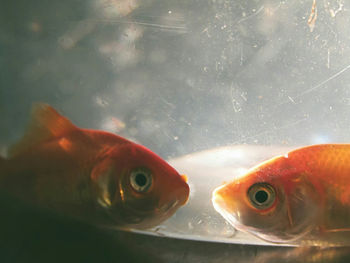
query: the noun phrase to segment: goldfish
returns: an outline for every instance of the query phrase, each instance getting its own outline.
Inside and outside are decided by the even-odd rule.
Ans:
[[[46,209],[100,226],[143,229],[156,226],[174,214],[177,209],[186,203],[189,195],[189,188],[185,176],[181,175],[162,158],[143,146],[132,142],[115,134],[97,130],[82,129],[77,127],[68,119],[60,114],[48,104],[38,103],[33,106],[31,118],[28,128],[21,140],[9,149],[7,158],[0,157],[0,190],[28,203],[35,206]]]
[[[269,242],[297,245],[334,246],[350,245],[350,144],[323,144],[308,146],[294,150],[284,155],[278,156],[264,162],[250,169],[246,173],[215,189],[212,194],[212,202],[215,210],[223,216],[232,226],[241,231],[249,233]]]

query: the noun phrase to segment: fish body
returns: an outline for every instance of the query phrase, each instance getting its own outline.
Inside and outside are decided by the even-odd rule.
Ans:
[[[262,163],[251,169],[245,174],[214,190],[212,200],[215,209],[230,223],[239,230],[250,233],[264,240],[275,243],[285,243],[303,245],[316,245],[335,246],[350,245],[350,144],[324,144],[309,146],[294,150],[283,156],[278,156]]]
[[[51,209],[65,215],[72,216],[94,224],[123,228],[147,228],[155,226],[169,217],[181,206],[186,203],[189,193],[189,188],[183,177],[173,168],[157,155],[146,148],[116,135],[102,131],[82,129],[77,127],[47,104],[38,104],[33,108],[32,119],[28,129],[22,140],[9,150],[9,159],[0,159],[0,189],[8,193],[37,206]]]

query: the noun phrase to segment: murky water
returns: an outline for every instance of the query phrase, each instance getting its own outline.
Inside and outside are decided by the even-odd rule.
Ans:
[[[281,259],[298,262],[297,256],[287,248],[272,247],[268,249],[261,245],[270,245],[249,235],[236,232],[211,206],[211,191],[220,184],[265,159],[287,151],[293,146],[329,142],[350,142],[350,110],[350,29],[349,2],[342,0],[289,1],[269,0],[244,1],[228,0],[199,1],[195,0],[120,0],[34,1],[3,0],[0,10],[0,153],[5,155],[7,147],[20,138],[28,119],[31,103],[41,101],[51,104],[80,127],[107,130],[141,143],[171,162],[180,172],[188,175],[192,192],[187,206],[180,209],[176,215],[149,234],[174,238],[170,239],[125,233],[133,240],[149,241],[148,249],[152,251],[152,245],[159,246],[163,260],[177,262],[197,262],[221,260],[220,262],[277,262]],[[29,250],[26,242],[39,231],[33,218],[29,227],[22,221],[18,221],[24,226],[23,235],[12,225],[21,242],[5,243],[12,236],[4,228],[6,239],[0,240],[7,251]],[[346,257],[347,249],[304,252],[304,262],[339,262]],[[54,233],[63,229],[68,233],[72,231],[60,223],[48,226]],[[17,210],[4,223],[9,224],[13,218],[27,217]],[[36,248],[39,254],[41,244],[51,244],[49,239],[39,239]],[[49,258],[56,253],[51,246],[47,245]],[[78,236],[67,234],[67,241]],[[72,247],[79,247],[80,242],[72,242]],[[88,232],[92,240],[96,233]],[[90,250],[91,244],[84,247]]]

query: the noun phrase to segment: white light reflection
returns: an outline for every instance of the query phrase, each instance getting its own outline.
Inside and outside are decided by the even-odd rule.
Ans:
[[[108,131],[113,133],[117,133],[123,130],[126,126],[124,122],[117,118],[112,116],[108,116],[107,118],[103,119],[101,124],[100,125],[101,130],[103,130]]]
[[[249,170],[250,169],[246,168],[240,167],[241,168],[237,168],[235,171],[235,175],[234,177],[235,179],[243,177]]]
[[[220,164],[224,164],[228,162],[228,161],[232,162],[232,160],[242,160],[245,156],[244,151],[240,149],[231,150],[229,149],[223,149],[225,150],[220,150],[216,152],[215,159],[216,165]]]
[[[329,137],[330,136],[320,134],[316,134],[312,136],[311,141],[312,144],[320,144],[329,143],[331,141]]]
[[[93,7],[103,15],[103,17],[108,18],[116,18],[123,17],[129,14],[137,8],[138,8],[139,4],[137,0],[94,0],[93,2],[92,0]]]
[[[0,145],[0,156],[2,157],[6,157],[7,153],[7,148],[4,146]]]

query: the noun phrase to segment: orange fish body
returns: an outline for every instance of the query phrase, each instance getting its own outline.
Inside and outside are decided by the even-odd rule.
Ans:
[[[81,129],[72,124],[69,120],[59,114],[51,107],[45,104],[38,104],[34,108],[30,125],[27,132],[19,143],[10,149],[8,159],[0,161],[0,189],[37,206],[48,208],[63,214],[81,219],[97,225],[114,226],[122,228],[146,228],[155,226],[169,217],[182,205],[188,200],[189,188],[182,176],[174,169],[158,156],[144,147],[136,144],[116,135],[101,131]]]
[[[277,243],[286,243],[304,245],[350,245],[350,144],[325,144],[305,147],[290,152],[286,155],[273,158],[251,169],[244,175],[214,190],[212,201],[216,210],[237,229],[253,234],[267,241]]]

